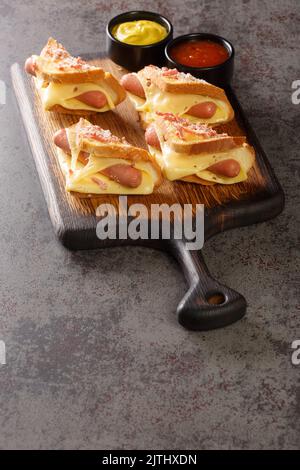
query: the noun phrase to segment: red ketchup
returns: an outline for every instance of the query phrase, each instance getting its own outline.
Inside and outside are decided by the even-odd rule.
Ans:
[[[192,67],[211,67],[225,62],[229,56],[228,50],[222,45],[216,42],[208,40],[189,40],[178,44],[173,47],[170,52],[171,57],[180,64]]]

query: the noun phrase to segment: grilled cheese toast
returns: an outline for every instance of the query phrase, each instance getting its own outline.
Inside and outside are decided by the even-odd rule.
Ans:
[[[114,109],[119,103],[125,99],[126,95],[125,91],[114,76],[99,67],[89,64],[80,58],[73,57],[66,51],[64,47],[53,38],[50,38],[39,56],[34,55],[26,61],[25,68],[28,72],[34,75],[37,89],[40,95],[45,110],[50,111],[55,111],[68,114],[80,114],[84,115],[99,112],[103,112]]]
[[[165,177],[171,181],[181,180],[204,184],[232,184],[246,180],[249,171],[254,163],[255,156],[254,149],[246,143],[245,137],[231,137],[224,133],[219,134],[211,128],[205,125],[191,123],[187,120],[169,113],[157,113],[155,120],[148,129],[148,139],[146,131],[146,139],[150,152],[159,164]]]
[[[129,96],[140,114],[144,127],[155,119],[155,112],[160,112],[165,113],[170,112],[187,119],[192,122],[197,123],[203,123],[214,126],[232,120],[234,116],[234,112],[223,90],[203,80],[198,79],[189,74],[179,72],[175,69],[160,68],[150,65],[135,74],[130,74],[137,79],[142,86],[144,91],[144,99],[129,91]],[[206,109],[210,106],[211,111]]]
[[[63,146],[58,139],[53,139],[57,147],[57,153],[59,162],[66,179],[66,191],[79,193],[84,197],[89,197],[101,194],[151,194],[155,187],[160,184],[162,178],[160,168],[146,150],[132,146],[125,139],[121,139],[111,134],[109,130],[105,130],[98,126],[93,125],[82,117],[77,124],[65,129],[68,147]]]

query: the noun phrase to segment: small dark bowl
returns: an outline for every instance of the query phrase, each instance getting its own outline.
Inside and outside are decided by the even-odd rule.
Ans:
[[[172,40],[166,45],[165,52],[168,67],[172,68],[176,68],[180,71],[187,73],[189,73],[198,78],[203,79],[210,83],[223,88],[230,84],[233,75],[234,67],[234,59],[235,53],[233,45],[223,37],[207,33],[193,33],[180,36]],[[220,44],[226,48],[230,56],[222,63],[211,67],[194,67],[183,65],[172,58],[171,52],[173,47],[178,44],[184,42],[191,41],[194,40],[209,40]]]
[[[173,36],[173,27],[171,23],[168,19],[157,13],[144,11],[131,11],[119,15],[111,19],[107,25],[106,29],[107,41],[107,53],[111,60],[131,71],[137,71],[147,65],[152,64],[160,66],[165,63],[165,47],[172,38]],[[142,20],[142,19],[154,21],[160,24],[166,28],[168,33],[164,39],[156,43],[148,45],[133,45],[124,43],[116,39],[112,34],[112,28],[118,24],[129,21]]]

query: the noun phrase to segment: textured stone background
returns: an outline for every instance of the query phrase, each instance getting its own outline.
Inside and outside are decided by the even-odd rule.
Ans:
[[[0,448],[99,448],[213,449],[220,448],[300,448],[300,368],[291,365],[291,342],[300,336],[299,301],[299,254],[296,243],[299,230],[299,107],[291,104],[291,82],[299,78],[300,1],[186,1],[141,1],[2,1],[0,5],[0,79],[5,80],[8,88],[7,105],[0,108],[0,176],[1,252],[0,295],[1,304],[0,337],[7,345],[7,365],[0,367]],[[225,329],[206,333],[190,333],[177,324],[174,312],[186,289],[182,275],[174,261],[162,253],[140,248],[123,248],[84,253],[69,253],[55,240],[35,168],[17,110],[10,83],[9,65],[39,50],[51,33],[73,51],[90,52],[105,46],[104,28],[108,19],[117,13],[137,7],[162,12],[173,21],[176,35],[194,31],[212,31],[228,37],[236,45],[237,56],[234,86],[285,190],[287,199],[284,213],[270,222],[222,234],[205,245],[204,251],[210,270],[219,280],[244,294],[249,304],[247,316],[240,322]]]

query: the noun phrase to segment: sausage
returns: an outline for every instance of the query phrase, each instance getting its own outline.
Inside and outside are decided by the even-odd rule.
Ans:
[[[35,69],[36,65],[34,60],[32,56],[28,58],[27,59],[25,62],[24,68],[27,73],[32,75],[35,76],[36,76],[36,72]]]
[[[208,168],[206,169],[217,175],[233,178],[237,176],[239,174],[240,170],[240,163],[233,159],[228,159],[219,162],[212,165]]]
[[[193,106],[187,111],[187,114],[200,118],[207,119],[211,118],[215,113],[217,109],[217,107],[215,103],[207,101],[208,102],[203,102]]]
[[[141,98],[145,98],[145,93],[142,85],[138,78],[135,74],[131,73],[123,76],[120,81],[121,85],[129,92]]]
[[[161,146],[155,129],[153,125],[151,125],[147,127],[145,134],[145,140],[148,145],[156,148],[160,150],[161,150]]]
[[[100,108],[104,107],[107,103],[107,99],[105,95],[102,92],[98,91],[89,91],[76,96],[76,99],[89,106],[96,108]]]
[[[115,181],[126,187],[134,188],[138,187],[141,183],[142,179],[142,172],[138,169],[126,164],[120,164],[116,164],[111,166],[104,169],[99,173],[101,173],[106,176],[110,179]]]
[[[63,150],[65,153],[70,154],[71,152],[66,130],[65,128],[59,130],[54,134],[53,139],[54,144]],[[87,164],[89,157],[89,153],[87,152],[82,151],[79,153],[78,160],[80,161],[84,164]]]
[[[67,133],[65,128],[59,130],[54,134],[53,139],[54,144],[60,148],[67,153],[70,153],[71,151],[70,146],[68,140]]]

